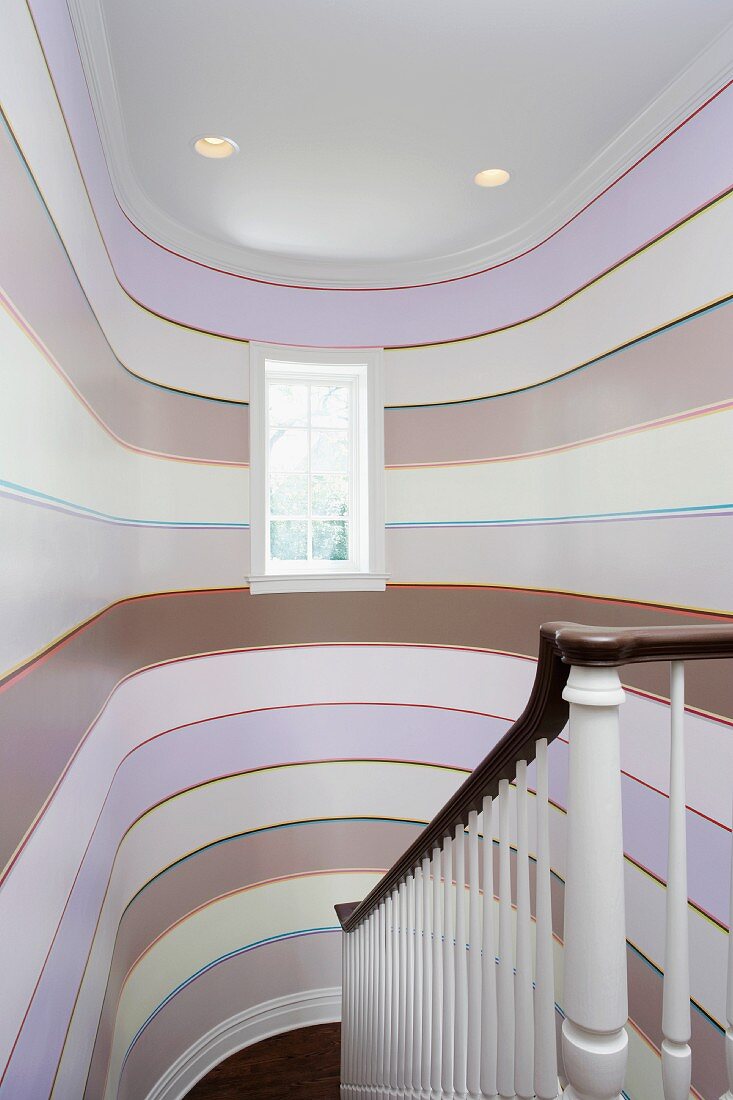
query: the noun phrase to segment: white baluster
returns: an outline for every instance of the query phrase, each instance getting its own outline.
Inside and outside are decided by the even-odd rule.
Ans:
[[[394,977],[393,938],[392,930],[393,920],[393,903],[392,896],[390,893],[385,899],[385,994],[384,1007],[385,1021],[384,1066],[382,1096],[386,1098],[391,1094],[392,1067],[391,1049],[394,1030],[392,1012]]]
[[[374,928],[373,933],[373,959],[372,963],[373,977],[373,1003],[370,1045],[371,1049],[371,1066],[369,1096],[370,1100],[376,1100],[378,1084],[379,1064],[380,993],[379,977],[382,949],[380,941],[379,908],[377,907],[373,913]]]
[[[412,1062],[410,1083],[412,1097],[417,1098],[420,1094],[421,1082],[423,1019],[423,993],[424,971],[423,943],[424,935],[424,895],[426,887],[422,865],[416,869],[414,875],[415,892],[414,897],[413,985],[413,1017]]]
[[[348,937],[346,933],[342,932],[342,958],[341,975],[342,979],[341,1000],[341,1026],[340,1033],[341,1037],[340,1050],[340,1075],[341,1095],[344,1096],[345,1074],[345,1061],[347,1045],[346,1033],[347,1021],[347,999],[348,995],[347,974],[347,943]]]
[[[549,821],[548,766],[548,744],[546,738],[537,743],[536,767],[537,773],[536,796],[537,846],[536,881],[536,972],[535,995],[535,1064],[534,1083],[537,1100],[556,1100],[558,1092],[557,1052],[556,1035],[553,933],[552,918]]]
[[[405,1085],[406,1030],[407,1004],[407,897],[406,882],[401,882],[399,889],[399,1016],[398,1041],[398,1068],[397,1081],[399,1094],[404,1097]]]
[[[357,1088],[358,1096],[363,1097],[365,1093],[365,1084],[367,1072],[368,1037],[368,1009],[369,1005],[368,982],[368,929],[366,921],[361,923],[359,930],[360,943],[359,966],[360,994],[359,998],[360,1012],[359,1042],[358,1047],[359,1062]]]
[[[625,697],[615,668],[572,666],[563,697],[570,702],[570,740],[567,872],[565,896],[564,1004],[563,1043],[564,1065],[569,1084],[564,1093],[565,1100],[609,1100],[620,1096],[625,1077],[628,1041],[625,1026],[628,1016],[624,892],[624,862],[622,824],[618,708]]]
[[[415,943],[415,882],[414,875],[410,873],[406,885],[406,1002],[405,1023],[405,1057],[404,1080],[404,1094],[410,1097],[412,1090],[412,1068],[413,1052],[412,1048],[414,1019],[414,975],[415,961],[414,957]]]
[[[497,979],[497,1002],[498,1008],[497,1031],[497,1076],[498,1094],[503,1098],[514,1098],[515,1001],[512,932],[509,801],[509,782],[501,779],[499,786],[499,956]]]
[[[482,945],[481,1043],[481,1067],[480,1072],[481,1092],[484,1098],[497,1097],[497,1023],[496,954],[494,924],[494,848],[493,799],[485,797],[483,801],[483,821],[482,870],[483,874]]]
[[[688,1100],[691,1080],[691,1053],[689,1042],[691,1033],[688,922],[684,718],[684,662],[672,662],[670,670],[670,712],[671,724],[668,859],[667,873],[665,971],[663,983],[662,1050],[662,1070],[665,1100]]]
[[[399,1008],[399,984],[400,962],[398,920],[399,922],[399,897],[397,889],[392,891],[392,988],[391,1013],[390,1066],[390,1084],[389,1097],[394,1098],[398,1097],[398,1037],[400,1025]]]
[[[361,986],[362,990],[361,997],[362,1008],[361,1019],[361,1040],[359,1044],[359,1096],[364,1098],[365,1092],[366,1070],[368,1063],[369,1033],[369,917],[361,924]]]
[[[433,928],[432,883],[429,858],[425,857],[422,864],[423,892],[423,912],[422,971],[423,975],[422,992],[422,1035],[420,1081],[420,1100],[429,1100],[430,1090],[431,1038],[433,988],[433,949],[432,944]]]
[[[353,933],[344,934],[345,952],[345,964],[342,978],[344,994],[344,1019],[342,1025],[342,1040],[343,1048],[342,1057],[341,1090],[342,1097],[348,1093],[351,1082],[352,1018],[353,1020],[352,1009],[353,985],[352,976]]]
[[[379,962],[378,951],[376,944],[376,909],[369,916],[370,933],[369,940],[369,1055],[366,1061],[366,1096],[372,1098],[374,1091],[376,1076],[376,1011],[376,999],[379,987],[378,966]]]
[[[466,1082],[468,1095],[474,1100],[480,1096],[481,1031],[481,981],[482,973],[481,950],[481,931],[482,901],[479,889],[479,862],[478,815],[476,811],[470,811],[468,823],[469,943],[468,960],[468,1004]]]
[[[443,843],[443,866],[444,870],[443,893],[443,1025],[441,1081],[442,1097],[447,1100],[453,1095],[454,1040],[455,994],[454,935],[454,898],[452,864],[452,842],[450,837],[445,837]]]
[[[362,1095],[368,1098],[370,1091],[372,1048],[372,1031],[373,997],[374,992],[372,962],[372,913],[366,920],[365,935],[365,941],[366,969],[365,980],[367,997],[366,1002],[364,1039],[364,1070]]]
[[[432,979],[433,995],[432,999],[431,1028],[430,1100],[440,1100],[441,1092],[442,1062],[443,977],[442,958],[442,893],[441,870],[441,849],[436,847],[433,852],[432,865],[433,887],[432,893],[433,903]]]
[[[350,1090],[353,1096],[357,1087],[358,1071],[358,1037],[359,1015],[359,974],[358,969],[359,947],[359,926],[353,931],[352,962],[352,1016]]]
[[[385,929],[386,925],[386,904],[383,900],[378,907],[378,922],[377,941],[379,957],[378,966],[377,1023],[377,1052],[375,1097],[380,1097],[384,1095],[385,1074],[385,1039],[387,1034],[386,1015],[386,973],[387,955]]]
[[[357,1088],[359,1071],[359,945],[359,927],[353,929],[353,957],[351,962],[353,1010],[351,1033],[351,1088],[352,1096]]]
[[[362,961],[361,965],[362,971],[362,1024],[360,1049],[359,1097],[366,1097],[366,1082],[368,1074],[368,1051],[369,1017],[369,924],[367,916],[361,927],[362,945]]]
[[[728,964],[727,975],[727,999],[726,1004],[727,1028],[725,1038],[725,1049],[728,1085],[728,1089],[720,1100],[733,1100],[733,844],[731,850],[730,885],[729,912]]]
[[[456,826],[453,845],[456,886],[455,892],[455,986],[454,1049],[453,1091],[457,1100],[467,1096],[467,1037],[468,1015],[467,961],[466,948],[467,939],[466,922],[466,878],[465,855],[465,832],[463,824]]]
[[[534,1019],[529,860],[527,768],[526,760],[517,763],[516,788],[517,826],[517,898],[516,943],[515,1008],[516,1013],[515,1048],[515,1091],[520,1100],[530,1100],[534,1095]]]
[[[356,1073],[357,1069],[356,1060],[358,1016],[358,976],[357,969],[358,947],[358,926],[352,931],[351,958],[351,978],[350,982],[352,1007],[351,1014],[349,1085],[350,1094],[353,1095],[356,1083]]]

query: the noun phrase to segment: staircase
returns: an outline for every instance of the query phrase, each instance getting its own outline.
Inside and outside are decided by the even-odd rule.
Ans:
[[[689,1100],[691,1075],[684,725],[684,673],[686,660],[733,658],[732,625],[620,629],[553,623],[541,627],[537,673],[527,707],[508,732],[365,899],[336,907],[343,930],[341,1099],[478,1100],[498,1097],[525,1100],[618,1100],[623,1095],[627,1061],[627,972],[619,724],[624,695],[618,669],[637,662],[670,661],[670,787],[661,1071],[664,1100]],[[569,726],[569,785],[566,835],[562,1012],[556,1003],[555,976],[560,938],[552,928],[552,840],[548,783],[548,746]],[[726,1050],[729,1084],[724,1100],[733,1100],[733,951],[729,952]],[[534,793],[528,784],[528,768],[534,763]]]

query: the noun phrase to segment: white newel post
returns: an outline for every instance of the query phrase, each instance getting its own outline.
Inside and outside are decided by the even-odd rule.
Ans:
[[[618,708],[625,698],[616,668],[573,666],[563,696],[570,704],[570,745],[567,862],[565,900],[564,1000],[563,1049],[565,1070],[569,1083],[564,1092],[565,1100],[618,1100],[624,1084],[628,1043],[625,1025],[628,1017],[619,729]]]

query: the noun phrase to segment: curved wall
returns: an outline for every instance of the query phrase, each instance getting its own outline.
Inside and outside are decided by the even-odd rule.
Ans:
[[[64,8],[34,0],[29,9],[12,0],[13,54],[0,67],[8,128],[0,133],[2,188],[0,356],[4,386],[0,443],[3,635],[0,639],[0,837],[6,870],[0,888],[3,963],[10,1007],[0,1022],[0,1095],[14,1098],[142,1096],[197,1037],[241,1008],[338,984],[338,939],[331,904],[363,892],[521,710],[531,681],[538,624],[551,619],[622,623],[708,621],[733,614],[727,546],[733,504],[730,343],[733,328],[732,205],[727,133],[732,92],[722,92],[562,232],[531,255],[476,278],[413,291],[323,293],[247,284],[164,253],[120,219],[99,154]],[[391,583],[385,594],[258,596],[248,595],[246,344],[199,330],[306,343],[387,344],[387,549]],[[707,1098],[723,1091],[722,1035],[727,902],[721,871],[729,857],[731,679],[723,669],[705,661],[688,669],[688,786],[696,1089]],[[665,817],[665,668],[630,671],[624,730],[624,790],[633,1036],[629,1096],[657,1097]],[[553,747],[556,931],[560,940],[566,748]],[[429,346],[432,341],[497,329],[486,336]],[[692,156],[699,171],[676,171]]]
[[[333,927],[332,904],[351,895],[344,884],[322,896],[311,875],[361,869],[376,879],[522,709],[533,670],[527,659],[476,651],[354,645],[257,650],[175,661],[132,676],[115,692],[48,805],[0,893],[0,920],[20,930],[3,951],[9,1003],[19,1007],[2,1021],[2,1046],[13,1051],[3,1086],[12,1097],[47,1095],[55,1079],[54,1096],[80,1095],[88,1072],[87,1096],[103,1095],[102,1079],[111,1089],[153,1019],[168,1013],[183,987],[275,934],[289,937]],[[710,878],[705,868],[727,863],[731,839],[724,825],[731,765],[730,724],[692,715],[687,719],[691,764],[688,777],[693,991],[699,1086],[704,1096],[722,1080],[726,888],[720,876]],[[623,757],[632,1017],[658,1044],[663,936],[666,704],[634,691],[625,704]],[[228,920],[221,927],[215,899],[240,896],[245,885],[285,877],[295,892],[287,906],[262,902],[251,939],[247,917],[237,918],[237,943]],[[552,749],[553,844],[556,930],[560,938],[567,766],[565,741],[559,740]],[[57,869],[35,926],[21,920],[29,890],[50,865]],[[368,691],[374,701],[357,705],[331,701],[335,682],[346,698]],[[195,929],[196,963],[180,925]],[[278,982],[257,991],[264,1002],[277,995]],[[168,1068],[148,1055],[146,1075]],[[706,763],[713,756],[720,765],[713,783]],[[653,1076],[638,1094],[657,1095]],[[336,964],[340,948],[336,935],[329,949]],[[282,918],[299,925],[271,931]],[[175,1026],[190,1034],[195,1025],[181,1021]]]
[[[649,153],[560,231],[531,252],[480,275],[426,287],[379,291],[306,290],[265,284],[216,271],[176,256],[148,240],[125,218],[116,202],[102,154],[67,10],[47,0],[34,0],[29,9],[20,0],[10,3],[3,94],[6,114],[30,161],[82,281],[106,329],[114,328],[114,343],[122,360],[163,382],[175,363],[176,385],[237,399],[246,398],[246,385],[238,375],[236,343],[226,339],[207,343],[195,329],[231,337],[310,345],[405,346],[449,341],[512,326],[551,309],[730,189],[733,156],[718,138],[730,126],[733,92],[727,84],[678,125]],[[89,198],[78,202],[81,185],[85,183]],[[179,324],[158,323],[156,315],[172,319]],[[206,371],[195,360],[207,354]]]

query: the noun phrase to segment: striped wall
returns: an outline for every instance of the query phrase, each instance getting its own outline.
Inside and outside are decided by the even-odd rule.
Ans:
[[[616,623],[711,621],[733,615],[729,534],[733,504],[733,310],[729,130],[733,93],[724,89],[555,237],[526,257],[468,280],[410,291],[325,293],[255,286],[164,253],[120,217],[100,154],[64,7],[41,0],[10,0],[0,66],[4,122],[0,135],[0,355],[0,532],[3,566],[0,576],[0,843],[6,868],[0,887],[0,944],[8,1008],[0,1020],[0,1098],[143,1097],[199,1037],[249,1007],[338,985],[339,951],[331,904],[362,895],[520,712],[531,682],[538,624],[553,619]],[[388,585],[386,594],[248,596],[247,346],[243,339],[387,346],[386,470]],[[689,671],[687,732],[695,1090],[707,1099],[723,1092],[723,961],[729,920],[723,869],[729,857],[733,682],[724,669],[704,661]],[[630,670],[623,736],[632,1056],[628,1095],[639,1100],[660,1096],[658,1065],[665,857],[665,668]],[[561,740],[552,753],[556,933],[560,976],[566,748]]]
[[[4,968],[13,1005],[30,1000],[30,1012],[3,1020],[2,1044],[15,1046],[4,1088],[13,1096],[45,1095],[60,1054],[56,1096],[79,1095],[91,1061],[94,1081],[117,1051],[118,1071],[151,1019],[168,1011],[167,997],[197,974],[186,954],[162,968],[152,987],[161,991],[155,1004],[127,994],[124,1027],[116,1007],[141,958],[155,957],[184,914],[204,911],[208,896],[226,898],[252,874],[255,884],[285,874],[296,877],[355,866],[377,877],[522,708],[532,674],[531,661],[497,654],[418,647],[306,647],[181,660],[134,675],[115,693],[23,848],[0,898],[0,919],[22,930],[24,952],[18,953],[18,938],[5,946]],[[704,874],[705,861],[717,866],[729,856],[730,834],[719,822],[727,808],[731,751],[730,725],[691,715],[687,729],[693,764],[688,779],[693,904],[691,916],[696,1035],[702,1088],[723,1078],[721,1023],[724,1014],[725,884]],[[641,987],[632,979],[632,1013],[658,1040],[662,961],[665,783],[661,762],[665,739],[665,705],[633,692],[625,705],[623,766],[632,977],[641,968]],[[565,743],[553,747],[552,782],[555,872],[562,881],[567,768]],[[46,885],[42,915],[45,927],[29,927],[20,920],[28,890],[51,858],[60,880]],[[227,963],[215,918],[200,947],[212,956],[200,965]],[[331,698],[335,674],[344,698],[368,691],[379,704],[316,703]],[[706,762],[713,755],[720,761],[719,778],[712,783]],[[189,887],[165,892],[183,873]],[[292,698],[311,702],[293,717]],[[561,936],[561,893],[556,896],[557,930]],[[154,887],[155,920],[144,893]],[[42,1035],[48,1059],[35,1058]],[[52,938],[55,948],[44,961],[44,946]],[[289,916],[306,911],[300,902],[290,907]],[[127,934],[135,939],[135,953],[125,946]],[[151,980],[140,987],[151,997]]]
[[[119,279],[130,295],[159,315],[208,331],[233,337],[299,344],[370,345],[412,345],[455,339],[512,324],[546,310],[730,187],[733,154],[716,138],[729,125],[730,93],[719,88],[697,97],[682,117],[674,118],[652,154],[643,157],[561,231],[519,259],[469,278],[421,287],[371,292],[321,290],[316,293],[234,277],[182,258],[147,240],[125,217],[116,201],[103,158],[68,13],[49,0],[15,0],[10,4],[17,46],[7,59],[13,95],[7,99],[18,134],[24,125],[39,138],[39,108],[51,125],[53,108],[39,93],[52,82],[76,156],[68,171],[81,169],[101,229]],[[51,166],[43,179],[50,201],[56,161],[44,156],[43,143],[35,143],[32,163]],[[34,76],[29,90],[17,87],[12,77],[21,70]]]

